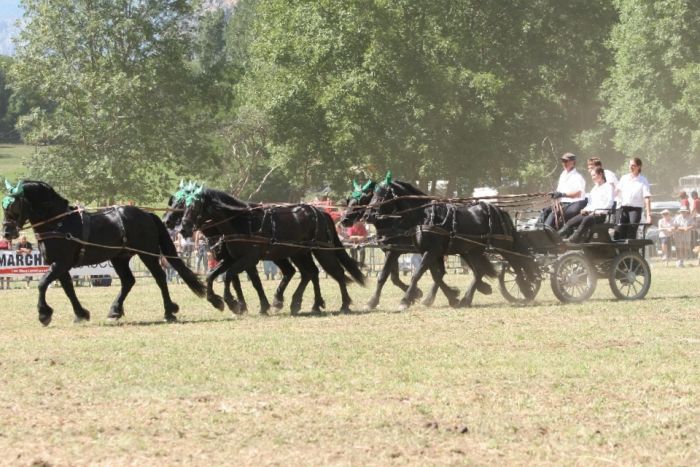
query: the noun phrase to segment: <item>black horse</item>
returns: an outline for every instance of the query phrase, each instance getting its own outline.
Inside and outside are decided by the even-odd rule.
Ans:
[[[308,282],[312,282],[315,296],[312,311],[318,312],[326,306],[320,290],[319,271],[309,253],[306,258],[296,258],[296,265],[300,268],[301,280],[294,294],[290,307],[292,313],[298,312],[301,306],[304,291]],[[223,300],[232,312],[236,313],[248,311],[238,274],[229,269],[224,273],[224,287]],[[176,229],[181,222],[187,195],[199,187],[192,183],[185,185],[181,183],[179,189],[170,199],[168,203],[169,210],[163,217],[164,224],[170,229]],[[288,259],[281,258],[274,261],[282,273],[282,278],[275,293],[272,305],[276,310],[282,308],[284,301],[284,292],[296,272],[294,267]],[[208,244],[212,246],[212,252],[219,263],[233,264],[227,249],[220,241],[223,234],[215,225],[202,231],[207,239]],[[251,267],[246,270],[251,283],[259,297],[261,314],[267,314],[270,308],[270,304],[265,293],[256,267]],[[207,298],[218,308],[222,310],[222,304],[217,295],[213,294]],[[230,289],[231,284],[235,289],[238,301],[233,298]],[[214,279],[222,272],[218,272],[212,279],[212,285]]]
[[[403,232],[395,235],[404,238],[423,254],[420,265],[413,275],[411,283],[402,300],[400,309],[405,309],[414,301],[417,283],[426,270],[430,269],[434,279],[444,291],[443,274],[438,260],[448,254],[458,254],[465,259],[474,273],[475,278],[459,304],[463,306],[470,306],[476,291],[480,289],[483,276],[496,277],[496,271],[486,255],[488,249],[499,252],[513,268],[516,273],[516,280],[524,296],[531,298],[534,294],[531,285],[536,277],[536,269],[534,261],[515,233],[515,228],[508,213],[494,205],[482,202],[469,205],[448,203],[429,200],[417,189],[405,182],[391,181],[389,177],[377,187],[366,211],[367,220],[381,228],[382,223],[399,221],[399,225]]]
[[[89,320],[90,314],[78,301],[69,272],[75,266],[94,264],[110,260],[121,281],[121,289],[110,309],[108,318],[117,320],[124,315],[123,302],[136,281],[129,267],[129,261],[136,253],[150,271],[160,288],[164,304],[166,321],[175,321],[179,306],[170,299],[165,272],[160,265],[159,258],[162,254],[196,295],[203,296],[205,292],[204,286],[177,255],[176,249],[161,219],[156,215],[132,206],[116,206],[97,213],[88,213],[81,209],[69,205],[68,201],[55,192],[48,184],[37,181],[25,181],[12,188],[3,201],[4,215],[4,236],[8,239],[16,238],[27,221],[32,225],[41,250],[49,266],[49,271],[39,280],[39,321],[46,326],[51,322],[53,310],[47,303],[45,297],[47,288],[53,280],[58,279],[71,303],[76,317],[75,322]]]
[[[385,254],[385,262],[377,278],[377,286],[374,293],[366,305],[366,309],[370,310],[375,309],[379,302],[382,290],[389,276],[394,285],[398,287],[404,292],[410,287],[400,279],[399,268],[399,259],[402,254],[409,253],[420,253],[413,243],[404,237],[395,234],[403,230],[400,226],[400,219],[390,220],[375,223],[379,240],[379,247]],[[341,218],[341,226],[350,227],[364,216],[366,207],[370,202],[374,194],[376,183],[370,180],[362,186],[353,180],[353,192],[347,200],[347,209]],[[431,306],[441,285],[435,281],[422,303],[426,306]],[[456,294],[449,290],[446,298],[456,305]],[[479,288],[486,293],[491,293],[490,286],[483,281]],[[442,269],[442,275],[446,274],[444,262],[441,257],[438,261],[438,267]],[[419,288],[415,290],[415,297],[419,298],[423,295]],[[418,190],[415,190],[422,195],[427,196]]]
[[[187,236],[195,229],[206,231],[214,225],[223,236],[222,240],[230,256],[231,264],[224,260],[220,270],[209,274],[211,276],[229,268],[236,274],[255,266],[259,260],[268,259],[291,258],[300,268],[300,272],[308,271],[312,264],[303,264],[310,259],[309,250],[326,272],[338,282],[342,299],[341,311],[349,311],[350,300],[346,284],[350,279],[345,276],[345,270],[360,284],[364,285],[364,277],[357,265],[344,250],[336,232],[330,215],[315,207],[305,204],[271,207],[243,202],[221,191],[201,188],[188,195],[181,225],[181,232]],[[208,294],[211,289],[212,277],[207,277]]]

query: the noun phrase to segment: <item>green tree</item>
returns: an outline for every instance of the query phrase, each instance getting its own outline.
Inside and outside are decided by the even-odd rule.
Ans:
[[[377,173],[392,167],[400,177],[410,180],[449,179],[453,186],[495,183],[521,182],[524,177],[541,178],[545,162],[551,166],[552,158],[543,161],[539,144],[546,135],[556,142],[557,150],[574,149],[577,135],[595,124],[600,106],[597,91],[611,57],[604,44],[616,15],[609,0],[561,2],[551,0],[478,2],[471,0],[421,2],[417,0],[322,2],[285,2],[281,0],[260,1],[248,68],[239,90],[241,97],[265,111],[269,123],[272,158],[302,191],[329,181],[341,192],[356,171]]]
[[[612,139],[616,148],[630,157],[638,156],[644,160],[646,170],[653,171],[652,181],[671,187],[675,186],[679,176],[691,172],[696,174],[700,151],[700,89],[698,85],[700,72],[700,3],[686,0],[616,0],[615,5],[619,9],[620,21],[614,28],[610,44],[614,54],[614,65],[603,89],[607,104],[603,113],[603,121],[614,131]]]
[[[197,110],[199,95],[190,64],[192,37],[191,25],[195,24],[193,2],[181,0],[119,0],[109,1],[77,0],[23,0],[26,25],[20,35],[15,63],[12,72],[12,86],[22,91],[37,90],[40,96],[56,105],[52,113],[37,107],[19,121],[26,141],[36,143],[52,143],[48,150],[30,162],[33,175],[55,184],[62,193],[83,201],[128,199],[148,201],[160,198],[171,189],[173,178],[182,172],[189,172],[209,157],[206,134],[208,119]]]

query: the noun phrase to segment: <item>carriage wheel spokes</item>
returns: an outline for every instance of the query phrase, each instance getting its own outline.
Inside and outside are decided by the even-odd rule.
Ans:
[[[650,288],[651,282],[651,277],[650,268],[646,260],[637,252],[628,251],[621,254],[614,258],[609,279],[610,286],[613,293],[618,299],[625,300],[634,300],[644,298]]]
[[[565,303],[575,303],[585,301],[594,293],[597,281],[595,271],[590,262],[582,253],[575,251],[570,251],[561,256],[554,266],[550,281],[554,295],[561,301]]]
[[[513,267],[508,262],[503,262],[498,278],[499,284],[499,289],[504,298],[510,303],[523,304],[530,303],[536,296],[539,291],[541,284],[541,280],[538,278],[529,284],[533,294],[528,298],[523,294],[519,285],[517,275]]]

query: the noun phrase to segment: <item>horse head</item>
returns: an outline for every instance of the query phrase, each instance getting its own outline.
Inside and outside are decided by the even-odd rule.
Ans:
[[[395,203],[391,203],[390,201],[396,198],[393,183],[384,181],[375,187],[371,198],[365,210],[364,217],[368,223],[375,224],[384,216],[388,215],[395,206]]]
[[[356,180],[353,180],[353,191],[347,201],[347,209],[343,214],[340,221],[344,227],[349,227],[361,219],[364,213],[365,208],[370,202],[374,193],[376,183],[369,179],[364,185],[360,185]]]
[[[174,229],[181,223],[185,206],[185,201],[188,195],[198,187],[194,182],[187,182],[181,181],[177,191],[169,198],[168,205],[168,210],[163,217],[163,221],[168,229]]]
[[[184,196],[184,213],[183,211],[180,224],[181,228],[180,232],[185,237],[191,237],[194,230],[201,226],[206,203],[206,192],[203,186],[199,186],[187,192]]]
[[[29,216],[27,205],[24,196],[24,184],[20,180],[14,188],[11,183],[6,180],[5,183],[7,191],[7,195],[3,199],[2,205],[4,211],[3,234],[6,239],[11,240],[19,237],[19,232],[27,221]]]

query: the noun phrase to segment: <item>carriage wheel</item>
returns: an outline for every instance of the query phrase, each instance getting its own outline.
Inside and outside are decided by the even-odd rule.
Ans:
[[[575,251],[570,251],[561,256],[554,266],[554,270],[551,276],[551,285],[553,293],[561,302],[568,303],[576,303],[584,301],[591,297],[595,290],[597,283],[597,279],[595,271],[590,262],[583,254]]]
[[[650,288],[651,282],[651,276],[649,264],[639,253],[630,251],[621,254],[614,258],[609,279],[610,286],[613,293],[618,299],[625,300],[635,300],[644,298]]]
[[[498,278],[500,291],[502,295],[508,302],[518,304],[526,304],[531,302],[536,296],[539,291],[541,284],[541,280],[538,278],[530,284],[532,288],[532,297],[528,298],[524,296],[517,282],[517,276],[515,271],[511,265],[507,263],[503,263]]]

